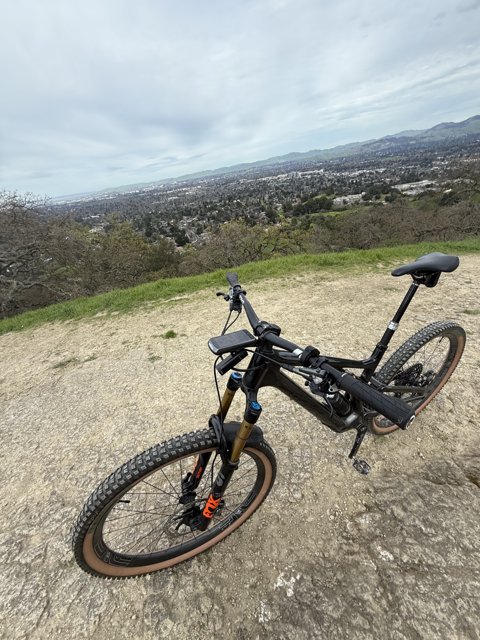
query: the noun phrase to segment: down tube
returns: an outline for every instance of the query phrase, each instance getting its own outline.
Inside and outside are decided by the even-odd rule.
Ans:
[[[271,386],[279,390],[308,411],[317,418],[330,429],[338,433],[352,429],[354,425],[345,425],[344,421],[333,414],[311,394],[284,374],[278,367],[270,365],[259,386]]]

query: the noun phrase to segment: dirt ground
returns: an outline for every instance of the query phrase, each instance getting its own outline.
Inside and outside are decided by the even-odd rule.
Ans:
[[[354,435],[336,435],[282,395],[269,388],[258,397],[265,408],[260,424],[279,461],[276,485],[260,510],[227,540],[192,561],[148,577],[124,581],[101,581],[82,572],[73,561],[69,538],[71,525],[89,494],[105,476],[136,453],[169,437],[204,426],[217,404],[212,372],[214,359],[207,347],[208,338],[221,332],[227,306],[210,291],[141,308],[135,313],[52,325],[0,337],[0,424],[3,478],[1,519],[0,638],[190,639],[325,638],[480,639],[480,435],[478,394],[480,378],[480,316],[466,311],[479,310],[479,257],[465,256],[457,272],[443,276],[438,287],[419,291],[398,331],[390,352],[424,324],[443,319],[457,320],[467,331],[467,349],[451,381],[410,430],[382,438],[367,437],[360,454],[373,466],[369,476],[359,476],[347,459]],[[300,344],[315,344],[325,353],[358,358],[368,355],[394,312],[408,284],[408,278],[392,278],[387,268],[365,275],[309,274],[245,286],[259,316],[282,326],[282,335]],[[238,396],[230,417],[241,416],[242,404]],[[174,339],[162,338],[169,329],[178,333]]]

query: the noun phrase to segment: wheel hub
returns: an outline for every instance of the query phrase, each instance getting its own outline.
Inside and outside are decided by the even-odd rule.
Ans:
[[[412,365],[398,375],[395,379],[395,384],[399,386],[423,386],[421,381],[422,379],[421,373],[422,375],[423,366],[420,362]]]
[[[199,506],[195,504],[191,504],[184,512],[178,515],[175,519],[177,522],[175,529],[178,533],[183,525],[191,530],[195,529],[194,523],[202,511]]]

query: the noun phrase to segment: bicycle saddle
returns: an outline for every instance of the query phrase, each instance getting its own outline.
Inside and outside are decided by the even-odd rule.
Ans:
[[[390,273],[394,276],[401,276],[407,274],[416,274],[423,275],[444,272],[452,272],[459,266],[459,259],[457,256],[453,256],[441,253],[430,253],[420,257],[413,262],[396,268]]]

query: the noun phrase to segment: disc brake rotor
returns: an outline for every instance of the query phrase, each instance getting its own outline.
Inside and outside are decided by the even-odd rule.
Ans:
[[[402,386],[409,386],[422,385],[422,378],[423,365],[420,363],[416,363],[407,368],[405,371],[403,371],[394,379],[395,385]]]

